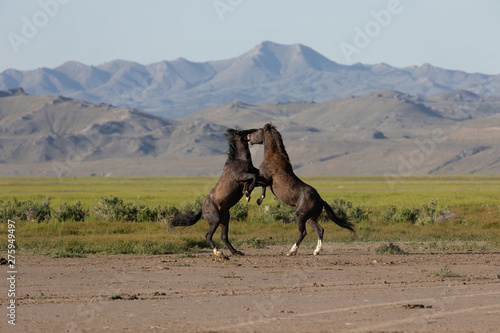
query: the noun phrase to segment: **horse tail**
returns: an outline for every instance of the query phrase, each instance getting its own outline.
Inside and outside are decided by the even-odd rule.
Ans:
[[[202,213],[202,208],[201,206],[197,212],[191,212],[180,214],[176,216],[169,219],[168,222],[170,229],[173,229],[174,227],[183,226],[189,226],[193,225],[199,221],[201,217]]]
[[[341,218],[336,215],[330,205],[324,201],[323,202],[323,206],[326,212],[329,219],[330,219],[338,225],[343,228],[347,229],[351,231],[354,237],[357,237],[356,231],[354,229],[354,225],[346,218]]]

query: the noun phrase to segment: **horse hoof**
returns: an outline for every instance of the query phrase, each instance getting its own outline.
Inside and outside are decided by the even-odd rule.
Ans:
[[[285,255],[288,256],[293,256],[297,255],[297,252],[289,252]]]
[[[259,198],[256,203],[258,204],[256,205],[261,205],[262,201],[262,198]]]
[[[249,196],[245,196],[246,201],[249,202],[251,198],[250,194]]]
[[[233,254],[233,255],[238,256],[244,256],[245,254],[243,252],[239,251],[235,251]]]
[[[219,257],[223,257],[223,253],[220,251],[216,249],[214,249],[213,252],[215,256]]]
[[[313,254],[315,256],[319,255],[320,251],[314,251]]]

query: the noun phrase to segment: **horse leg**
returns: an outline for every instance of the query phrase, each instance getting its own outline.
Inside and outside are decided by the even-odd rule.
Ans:
[[[205,236],[206,239],[210,247],[213,251],[214,255],[219,256],[223,256],[222,252],[218,250],[212,240],[213,235],[218,227],[221,221],[220,214],[216,207],[213,203],[206,200],[203,206],[203,213],[205,218],[209,225],[209,228]]]
[[[259,174],[257,183],[262,187],[262,192],[261,197],[257,200],[257,204],[260,205],[265,197],[266,191],[266,187],[271,184],[270,183],[267,179],[260,175]]]
[[[220,224],[221,230],[221,238],[233,255],[244,255],[242,252],[238,251],[233,247],[229,241],[228,236],[228,226],[230,218],[230,216],[229,212],[225,212],[222,216]]]
[[[265,197],[266,190],[266,186],[262,186],[262,193],[260,197],[257,201],[257,205],[261,205],[262,202]]]
[[[240,173],[238,176],[237,181],[241,181],[245,182],[244,184],[243,193],[247,202],[250,200],[250,195],[253,190],[254,189],[257,178],[255,174],[251,173]]]
[[[297,214],[296,212],[298,231],[299,229],[299,235],[297,240],[290,250],[287,254],[287,256],[290,256],[298,254],[297,253],[298,248],[303,240],[307,233],[305,223],[307,222],[302,214]]]
[[[318,241],[317,246],[313,253],[314,255],[318,255],[320,252],[322,248],[322,242],[323,238],[324,230],[319,224],[316,220],[310,219],[307,221],[310,226],[317,232],[318,236]]]
[[[244,185],[243,189],[243,193],[245,197],[245,199],[248,203],[249,202],[251,197],[250,195],[251,191],[248,190],[248,182],[245,182]]]

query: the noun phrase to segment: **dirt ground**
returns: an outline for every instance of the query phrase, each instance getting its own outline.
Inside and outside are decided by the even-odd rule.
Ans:
[[[500,332],[500,252],[481,253],[471,252],[452,253],[420,251],[414,244],[407,255],[381,255],[376,253],[377,245],[330,245],[318,256],[312,256],[313,248],[301,247],[297,257],[285,257],[288,246],[275,246],[262,249],[242,249],[246,256],[215,259],[211,252],[205,250],[193,257],[174,255],[150,256],[90,256],[86,258],[49,258],[45,256],[17,256],[16,302],[16,326],[9,325],[6,318],[7,292],[0,292],[2,319],[0,332],[112,332],[116,331],[217,332]],[[460,276],[431,276],[437,272]],[[3,277],[2,288],[8,289]]]

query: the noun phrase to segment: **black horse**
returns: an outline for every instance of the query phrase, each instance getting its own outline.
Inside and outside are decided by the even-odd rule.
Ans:
[[[205,199],[201,208],[196,212],[192,212],[171,218],[168,223],[171,228],[178,226],[188,226],[193,225],[201,218],[202,212],[205,219],[209,223],[209,228],[205,236],[209,244],[215,255],[221,256],[222,252],[217,249],[212,240],[212,236],[220,224],[221,228],[221,238],[233,255],[243,255],[243,253],[234,249],[228,239],[228,226],[230,218],[229,209],[235,205],[242,197],[244,193],[248,202],[250,195],[256,184],[258,175],[258,170],[253,166],[247,140],[247,136],[252,132],[233,129],[227,129],[225,133],[228,139],[229,150],[228,151],[228,157],[221,176],[215,187],[211,190]]]
[[[295,207],[296,218],[300,236],[287,255],[292,255],[296,254],[297,250],[306,234],[306,229],[305,225],[306,221],[318,234],[318,242],[313,254],[316,255],[321,251],[324,229],[318,224],[317,220],[324,208],[328,217],[338,225],[351,231],[355,237],[354,227],[348,220],[337,217],[331,207],[323,200],[315,189],[298,178],[294,173],[282,140],[281,135],[272,124],[266,124],[263,128],[250,131],[247,138],[250,144],[264,144],[264,159],[259,168],[259,173],[263,183],[263,188],[262,195],[257,202],[260,205],[265,195],[265,186],[269,186],[272,192],[278,200],[290,206]]]

